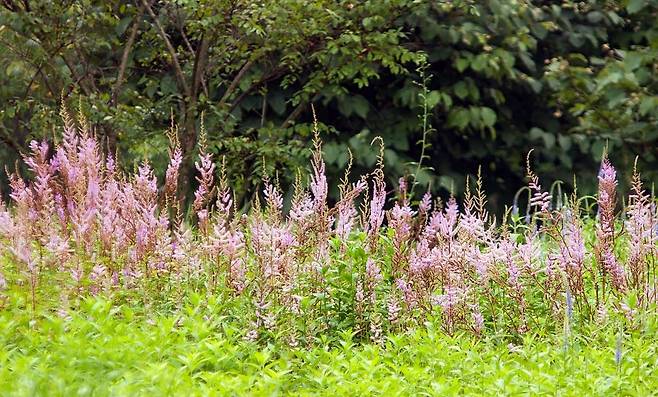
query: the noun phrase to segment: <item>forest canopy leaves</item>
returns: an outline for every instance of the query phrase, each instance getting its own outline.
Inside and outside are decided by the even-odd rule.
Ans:
[[[425,106],[425,126],[436,129],[425,136],[426,157],[421,181],[436,191],[453,180],[455,193],[463,192],[465,177],[482,165],[493,207],[523,185],[525,153],[534,147],[540,175],[572,184],[574,171],[581,180],[591,180],[579,170],[595,169],[604,147],[619,166],[628,170],[637,154],[646,179],[658,180],[658,80],[658,29],[655,24],[658,1],[574,1],[554,2],[513,0],[383,1],[274,0],[269,2],[230,0],[174,1],[159,0],[113,1],[9,1],[0,7],[0,100],[0,166],[11,168],[32,139],[50,139],[60,134],[59,106],[82,112],[108,151],[117,152],[124,165],[148,159],[160,170],[167,158],[167,140],[163,133],[174,121],[184,154],[183,181],[191,181],[202,119],[207,133],[207,145],[213,153],[226,157],[228,177],[236,184],[239,203],[247,203],[264,176],[278,174],[282,187],[291,186],[296,169],[305,167],[309,154],[313,104],[318,115],[331,178],[340,178],[352,149],[356,171],[371,169],[377,150],[369,144],[376,135],[384,137],[391,183],[401,175],[418,172]],[[591,192],[594,184],[578,186],[583,193]]]

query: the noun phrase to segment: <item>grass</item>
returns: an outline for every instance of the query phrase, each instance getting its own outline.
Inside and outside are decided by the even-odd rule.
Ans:
[[[658,360],[655,341],[656,321],[650,317],[641,328],[625,335],[622,342],[622,356],[618,366],[615,357],[618,336],[610,325],[573,332],[565,349],[565,336],[529,335],[516,345],[509,344],[508,339],[494,335],[479,338],[469,334],[445,335],[434,320],[409,333],[388,336],[382,344],[356,343],[347,330],[334,342],[326,341],[310,348],[292,348],[278,343],[260,344],[246,341],[223,313],[224,309],[213,300],[195,304],[189,298],[177,312],[145,310],[129,304],[116,305],[104,298],[85,298],[77,309],[64,316],[47,311],[32,313],[20,307],[8,307],[0,313],[0,388],[4,395],[29,396],[40,395],[57,396],[186,395],[461,395],[649,395],[658,387],[655,370]]]

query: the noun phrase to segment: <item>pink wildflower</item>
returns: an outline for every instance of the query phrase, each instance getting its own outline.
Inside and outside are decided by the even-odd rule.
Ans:
[[[182,162],[182,152],[179,147],[175,147],[171,154],[171,158],[166,171],[165,178],[165,188],[164,186],[165,195],[169,197],[174,197],[177,189],[178,183],[179,170]]]

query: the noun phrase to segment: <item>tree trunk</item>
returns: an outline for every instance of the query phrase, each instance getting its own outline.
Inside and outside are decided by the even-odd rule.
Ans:
[[[191,197],[193,184],[192,182],[195,175],[195,170],[194,166],[196,150],[195,149],[197,144],[198,136],[196,124],[197,115],[196,108],[196,100],[194,103],[188,104],[183,106],[184,120],[180,138],[181,147],[183,158],[179,174],[179,195],[184,202]]]

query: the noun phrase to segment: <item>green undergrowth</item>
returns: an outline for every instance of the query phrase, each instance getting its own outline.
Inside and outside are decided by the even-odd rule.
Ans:
[[[226,318],[216,306],[188,302],[178,311],[147,311],[126,303],[118,305],[101,298],[88,298],[66,314],[43,310],[32,312],[8,303],[0,314],[0,388],[2,395],[32,396],[179,395],[183,396],[234,395],[601,395],[650,395],[658,386],[654,371],[658,362],[655,319],[649,318],[635,330],[618,331],[610,324],[574,330],[568,335],[529,335],[515,343],[501,335],[474,336],[470,334],[446,335],[434,321],[407,333],[388,336],[381,345],[354,341],[351,333],[345,330],[333,341],[320,339],[318,345],[291,347],[279,342],[255,343],[244,340],[242,331]]]

